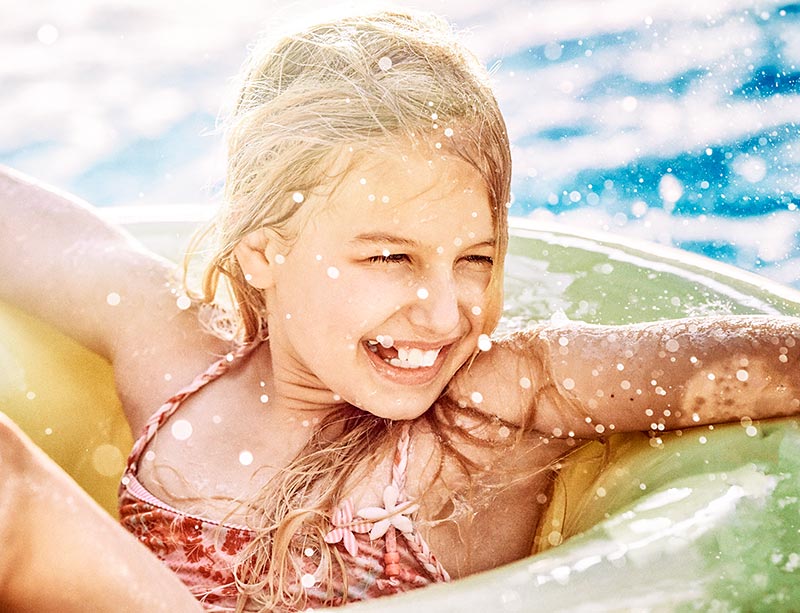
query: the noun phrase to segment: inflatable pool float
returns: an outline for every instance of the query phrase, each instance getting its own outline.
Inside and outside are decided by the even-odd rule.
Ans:
[[[536,551],[527,559],[446,585],[439,585],[395,597],[344,607],[354,612],[537,611],[683,610],[690,611],[771,611],[800,609],[800,425],[794,419],[688,429],[654,438],[644,434],[617,435],[581,447],[564,461],[548,509],[538,528]],[[620,323],[718,313],[800,314],[800,293],[757,276],[680,251],[561,227],[514,220],[507,264],[506,316],[501,326],[509,331],[536,319],[565,318],[596,323]],[[116,487],[131,440],[106,362],[48,326],[12,308],[0,305],[0,409],[10,416],[85,489],[112,514],[116,513]],[[139,211],[129,229],[153,249],[176,258],[193,224],[181,218],[150,223]],[[126,221],[123,213],[117,210],[115,220]]]

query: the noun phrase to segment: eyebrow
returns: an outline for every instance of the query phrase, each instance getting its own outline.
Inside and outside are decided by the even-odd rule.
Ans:
[[[416,240],[396,235],[377,232],[379,233],[366,233],[360,234],[351,239],[350,243],[377,243],[390,244],[407,247],[418,247],[419,243]],[[494,247],[496,243],[495,239],[491,239],[468,245],[472,248],[484,246]]]

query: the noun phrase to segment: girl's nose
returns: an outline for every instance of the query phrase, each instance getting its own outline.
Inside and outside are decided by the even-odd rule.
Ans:
[[[457,329],[460,317],[458,293],[456,284],[451,275],[443,274],[436,276],[429,276],[422,282],[417,285],[410,311],[410,321],[416,326],[427,328],[431,333],[439,335],[447,335]]]

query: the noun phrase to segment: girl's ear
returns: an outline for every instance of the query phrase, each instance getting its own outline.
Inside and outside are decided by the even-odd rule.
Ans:
[[[275,258],[280,252],[281,239],[273,232],[263,228],[254,231],[245,236],[234,249],[234,254],[249,284],[257,289],[270,289],[274,283],[274,274]]]

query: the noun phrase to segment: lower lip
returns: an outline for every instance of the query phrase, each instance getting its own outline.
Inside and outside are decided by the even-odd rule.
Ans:
[[[445,359],[452,345],[445,346],[440,351],[433,365],[428,367],[408,368],[395,367],[387,363],[378,355],[368,349],[366,345],[362,343],[362,347],[367,355],[371,363],[379,374],[395,383],[412,386],[413,385],[423,385],[429,383],[435,379],[441,370]]]

